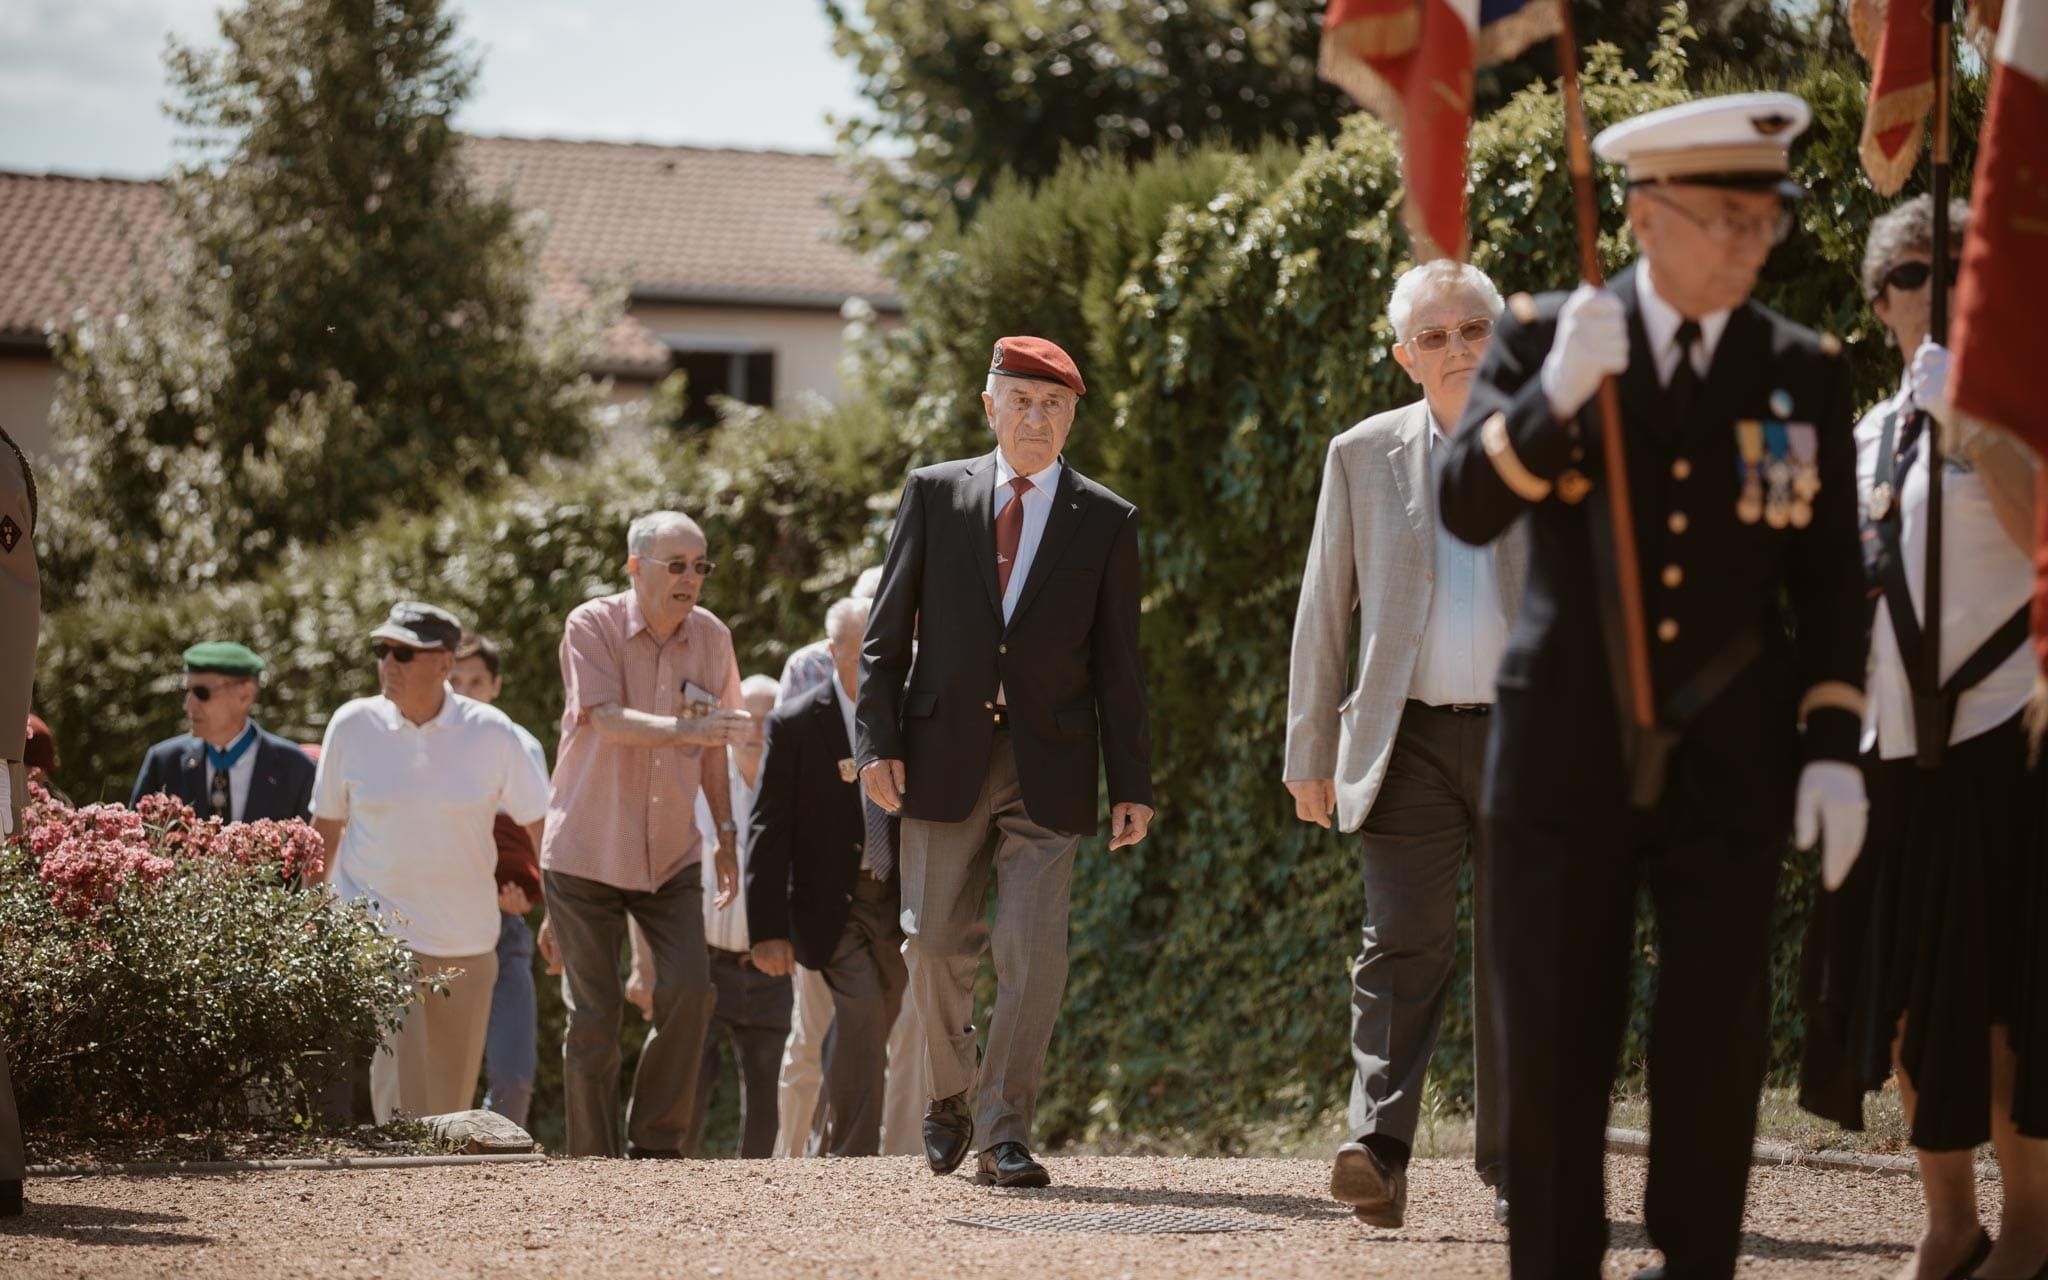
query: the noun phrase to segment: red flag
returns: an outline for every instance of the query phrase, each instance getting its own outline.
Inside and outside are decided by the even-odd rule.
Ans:
[[[2041,123],[2048,118],[2048,0],[2006,0],[1997,28],[1987,115],[1978,143],[1970,222],[1956,295],[1948,396],[1959,413],[2013,433],[2039,452],[2048,452],[2048,408],[2030,371],[2036,364],[2029,341],[2035,304],[2048,288],[2048,131]],[[2048,488],[2037,484],[2036,589],[2032,619],[2035,647],[2044,676],[2048,676]]]
[[[1872,63],[1872,77],[1859,152],[1874,189],[1883,196],[1898,192],[1917,164],[1926,121],[1935,99],[1932,66],[1934,32],[1928,0],[1851,0],[1851,31],[1858,48]]]
[[[2043,400],[2029,336],[2034,330],[2039,300],[2048,294],[2048,126],[2048,0],[2007,0],[1995,47],[1987,115],[1979,140],[1972,194],[1972,211],[1955,298],[1949,397],[1959,411],[2018,435],[2037,451],[2048,452],[2048,401]]]
[[[1472,115],[1473,77],[1477,67],[1514,56],[1533,41],[1556,33],[1559,27],[1556,0],[1331,0],[1324,14],[1319,73],[1391,125],[1402,138],[1404,183],[1407,195],[1404,217],[1417,260],[1465,256],[1466,143]]]

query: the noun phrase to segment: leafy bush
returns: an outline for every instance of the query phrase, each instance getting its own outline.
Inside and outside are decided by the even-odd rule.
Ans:
[[[1313,144],[1277,179],[1267,162],[1204,153],[1123,176],[1111,168],[1074,166],[1037,190],[995,196],[967,229],[936,233],[901,286],[908,322],[876,362],[872,382],[928,459],[985,450],[987,434],[975,399],[993,335],[1039,331],[1074,349],[1090,382],[1068,456],[1141,509],[1146,577],[1143,630],[1162,811],[1149,841],[1118,856],[1087,850],[1076,867],[1072,980],[1039,1118],[1043,1137],[1178,1132],[1228,1145],[1248,1120],[1308,1122],[1342,1104],[1348,1080],[1347,969],[1361,913],[1354,844],[1298,823],[1280,783],[1292,621],[1327,441],[1354,422],[1419,394],[1392,359],[1386,300],[1407,261],[1395,148],[1384,128],[1360,116],[1330,145]],[[1895,386],[1897,357],[1883,348],[1854,283],[1866,224],[1888,204],[1863,183],[1855,150],[1864,84],[1860,67],[1816,61],[1790,89],[1814,104],[1817,126],[1794,152],[1798,176],[1810,186],[1793,240],[1774,255],[1758,291],[1764,303],[1843,338],[1862,403]],[[1537,85],[1474,127],[1471,156],[1474,259],[1508,291],[1564,287],[1579,274],[1558,96]],[[1583,85],[1593,128],[1682,99],[1683,53],[1667,40],[1654,79],[1637,78],[1610,47],[1590,49]],[[1812,867],[1796,859],[1781,896],[1774,1062],[1781,1074],[1794,1066],[1799,1027],[1792,982]],[[1436,1066],[1446,1092],[1469,1097],[1470,990],[1460,986]],[[1601,183],[1606,267],[1628,260],[1619,175],[1609,169]],[[1982,83],[1961,86],[1957,168],[1966,168]],[[1638,991],[1653,980],[1654,938],[1644,930]],[[1640,1059],[1643,1027],[1638,1024],[1626,1055]]]
[[[295,1117],[310,1124],[309,1094],[336,1051],[363,1058],[400,1022],[413,993],[411,954],[360,904],[338,904],[327,894],[294,887],[299,876],[319,874],[320,838],[302,821],[224,825],[167,796],[146,798],[134,812],[117,805],[71,809],[41,793],[27,812],[22,835],[0,846],[0,1034],[10,1046],[16,1099],[31,1130],[155,1132]]]

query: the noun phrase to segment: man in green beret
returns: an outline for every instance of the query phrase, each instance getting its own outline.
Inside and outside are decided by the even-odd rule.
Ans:
[[[200,816],[218,816],[224,823],[309,817],[316,767],[294,743],[265,731],[249,717],[266,663],[243,644],[217,641],[194,645],[184,652],[183,705],[190,732],[155,744],[147,754],[130,797],[131,807],[147,794],[168,793],[188,802]]]

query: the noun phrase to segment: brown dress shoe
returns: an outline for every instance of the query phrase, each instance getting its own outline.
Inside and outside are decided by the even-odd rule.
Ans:
[[[1352,1206],[1354,1217],[1375,1227],[1400,1228],[1404,1223],[1407,1186],[1405,1168],[1390,1165],[1362,1142],[1347,1142],[1340,1147],[1333,1166],[1330,1189],[1332,1197]]]
[[[1026,1146],[1022,1142],[1005,1141],[979,1153],[976,1179],[977,1184],[1011,1188],[1038,1188],[1050,1185],[1051,1180],[1048,1171],[1032,1158]]]

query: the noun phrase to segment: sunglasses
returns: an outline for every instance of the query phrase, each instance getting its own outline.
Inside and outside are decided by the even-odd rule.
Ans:
[[[1495,322],[1487,317],[1468,320],[1453,328],[1433,328],[1419,331],[1408,340],[1408,344],[1415,350],[1432,353],[1444,350],[1449,345],[1450,335],[1454,332],[1470,347],[1476,347],[1489,340],[1494,329]]]
[[[216,691],[216,688],[224,689],[229,686],[190,685],[185,687],[182,692],[203,703],[209,701]]]
[[[680,559],[663,561],[642,555],[642,562],[664,568],[671,577],[680,577],[687,573],[694,573],[700,578],[708,578],[716,569],[716,563],[706,560],[687,561]]]
[[[1898,264],[1886,273],[1883,283],[1885,287],[1902,291],[1914,291],[1926,286],[1932,275],[1932,264],[1924,261],[1911,261]],[[1946,272],[1946,281],[1952,287],[1959,279],[1960,263],[1959,258],[1950,258]]]
[[[396,645],[379,642],[372,645],[372,653],[379,662],[388,657],[402,665],[411,663],[417,656],[426,651],[403,645]]]

